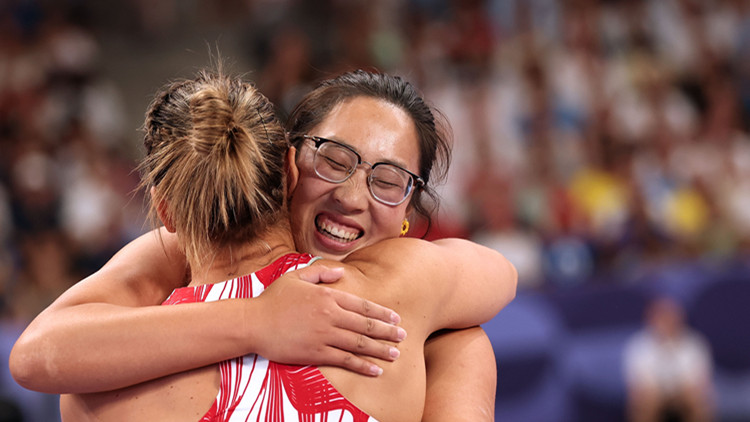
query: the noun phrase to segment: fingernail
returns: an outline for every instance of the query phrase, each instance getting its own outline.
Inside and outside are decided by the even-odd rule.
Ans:
[[[407,335],[406,331],[402,328],[401,327],[397,327],[397,332],[398,340],[401,341],[405,339]]]
[[[370,367],[370,371],[372,375],[378,376],[382,374],[383,373],[383,369],[375,365],[373,365]]]
[[[390,350],[390,357],[394,359],[398,358],[400,356],[400,352],[397,348],[393,347],[391,347]]]
[[[400,317],[397,313],[393,312],[391,315],[391,321],[393,324],[397,324],[401,322],[401,318]]]

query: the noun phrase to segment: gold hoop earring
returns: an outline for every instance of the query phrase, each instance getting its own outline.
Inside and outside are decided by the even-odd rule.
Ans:
[[[405,236],[407,233],[409,229],[409,221],[406,219],[404,219],[402,223],[402,225],[400,233],[401,236]]]

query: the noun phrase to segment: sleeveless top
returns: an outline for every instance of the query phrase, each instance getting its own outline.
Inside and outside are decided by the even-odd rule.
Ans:
[[[221,378],[220,390],[211,408],[200,421],[205,422],[263,421],[270,422],[294,421],[317,422],[334,421],[377,422],[346,399],[329,383],[316,366],[285,365],[270,361],[256,354],[250,354],[219,363]],[[268,266],[254,273],[223,282],[175,289],[162,305],[213,301],[236,298],[249,298],[256,297],[275,280],[287,272],[308,266],[317,259],[308,254],[293,253],[283,256]]]

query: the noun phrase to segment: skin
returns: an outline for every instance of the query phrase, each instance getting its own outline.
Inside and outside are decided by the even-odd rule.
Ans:
[[[225,333],[215,330],[216,325],[207,323],[197,335],[206,336],[215,348],[210,352],[186,343],[185,336],[175,336],[166,328],[149,338],[147,326],[153,319],[142,316],[136,308],[158,303],[185,279],[184,257],[177,256],[174,239],[167,235],[161,237],[168,255],[166,261],[159,241],[153,235],[144,235],[118,255],[99,272],[72,289],[35,320],[19,342],[23,346],[10,360],[23,361],[31,348],[40,344],[58,345],[75,338],[68,354],[60,356],[60,364],[48,369],[59,383],[52,392],[71,391],[70,379],[76,379],[75,392],[98,391],[129,385],[159,376],[201,366],[253,350],[278,361],[295,361],[278,358],[289,345],[263,346],[263,338],[278,336],[279,327],[294,326],[296,315],[284,315],[282,310],[296,307],[273,307],[277,331],[257,332],[244,328]],[[366,188],[366,171],[357,171],[346,183],[332,184],[319,179],[310,168],[310,149],[303,146],[299,154],[299,183],[292,197],[292,226],[300,249],[335,259],[365,245],[398,236],[402,222],[409,211],[408,201],[396,207],[389,207],[374,200]],[[354,147],[367,162],[393,161],[414,172],[417,167],[416,133],[406,113],[389,104],[367,98],[356,98],[336,108],[311,134],[343,141]],[[480,382],[469,371],[437,372],[428,376],[428,389],[432,396],[444,398],[427,400],[427,404],[454,402],[459,409],[466,403],[464,417],[494,399],[494,372],[482,369],[484,374],[493,373],[492,382]],[[135,368],[119,367],[119,373],[112,373],[107,367],[119,357],[101,346],[101,336],[125,336],[127,347],[117,351],[125,359],[137,356],[157,339],[174,346],[170,351],[160,350],[159,360],[151,359]],[[179,318],[174,318],[175,325],[189,321],[191,326],[202,327],[205,321],[236,319],[237,312],[247,315],[262,315],[265,311],[260,304],[248,312],[246,304],[231,310],[229,306],[207,308],[206,303],[202,308],[185,310]],[[362,231],[361,238],[342,246],[319,234],[314,218],[323,216],[341,226]],[[102,355],[88,371],[65,367],[66,359],[74,358],[76,347],[102,351]],[[476,356],[487,356],[487,342],[471,341],[471,337],[447,334],[462,343],[463,362],[472,362]],[[328,362],[357,362],[351,365],[364,374],[371,368],[366,361],[335,348],[336,342],[361,342],[361,336],[349,336],[347,340],[332,340],[329,348],[342,353]],[[122,324],[116,319],[105,319],[112,311],[113,301],[119,312],[131,314],[128,326],[133,330],[123,335]],[[312,303],[312,296],[331,306],[330,292],[318,293],[305,290],[305,303]],[[465,402],[447,399],[455,396],[456,385],[473,387],[460,390],[476,392]],[[373,337],[394,340],[400,335],[387,327],[376,326],[380,337],[373,332]],[[88,341],[64,326],[87,327],[92,334]],[[371,325],[348,315],[339,326]],[[390,314],[369,304],[375,318],[387,320]],[[305,288],[299,280],[278,280],[271,288],[288,282],[301,290]],[[84,375],[95,373],[108,370],[108,381]],[[389,356],[391,348],[381,345],[379,357]],[[486,411],[466,420],[486,420]],[[456,361],[456,355],[444,351],[444,359]],[[25,381],[30,384],[39,377],[30,372]],[[371,355],[379,347],[368,342]],[[362,302],[351,302],[349,308],[360,306]],[[289,303],[302,303],[296,295]],[[479,404],[471,404],[472,397],[478,397]],[[123,295],[112,295],[113,291],[125,291]],[[444,413],[426,411],[426,416]],[[148,309],[155,315],[163,310]],[[332,301],[339,304],[345,299],[337,298]],[[26,367],[39,367],[34,361]],[[314,305],[309,311],[316,318]],[[69,325],[59,323],[66,317]],[[494,358],[480,361],[494,363]],[[440,356],[440,351],[427,356]]]
[[[495,356],[488,335],[479,326],[461,330],[451,330],[431,336],[425,344],[425,355],[427,374],[427,393],[423,421],[494,421],[496,382],[497,384]]]

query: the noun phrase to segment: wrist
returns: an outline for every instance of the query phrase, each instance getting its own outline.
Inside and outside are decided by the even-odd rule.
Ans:
[[[235,328],[232,332],[231,336],[241,352],[240,355],[251,353],[255,353],[261,355],[266,352],[262,348],[264,337],[263,333],[259,333],[262,329],[264,324],[258,322],[263,321],[263,315],[262,308],[265,301],[259,297],[254,298],[236,300],[239,309],[230,320],[236,322]]]

